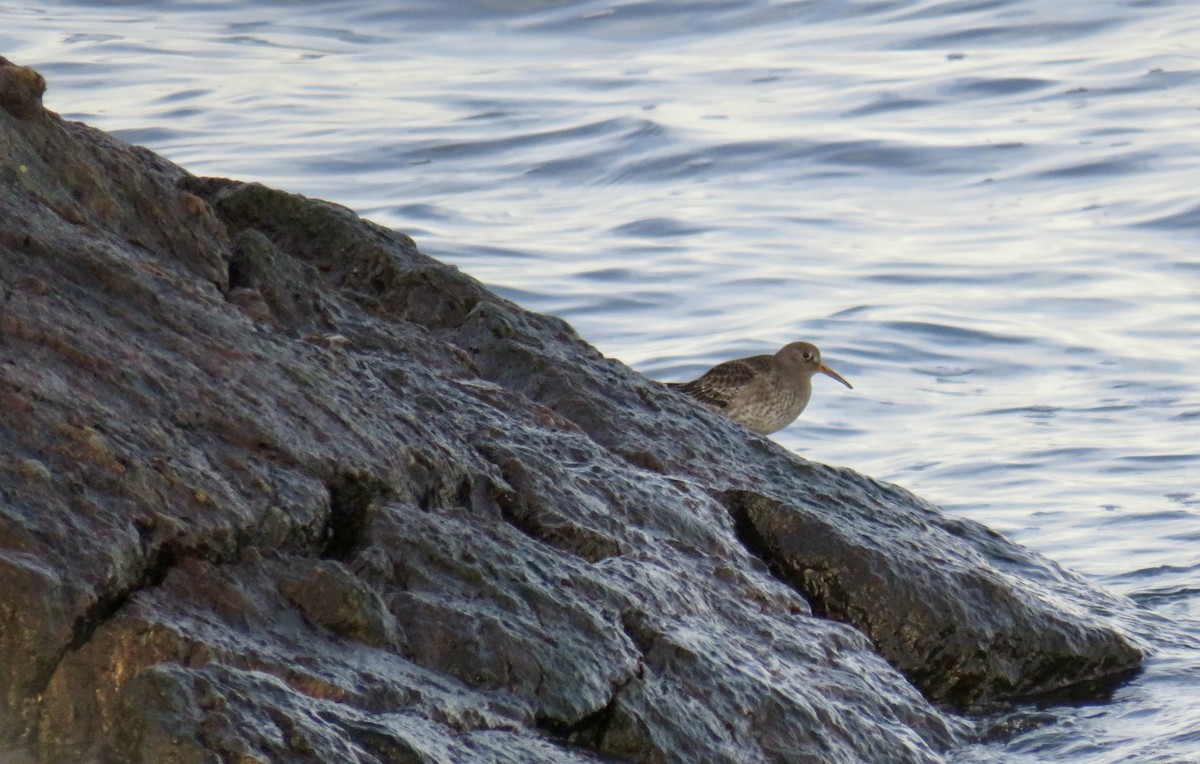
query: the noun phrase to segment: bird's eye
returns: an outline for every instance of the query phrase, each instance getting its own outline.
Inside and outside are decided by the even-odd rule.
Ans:
[[[814,355],[810,352],[806,351],[803,355],[804,360],[812,360]]]

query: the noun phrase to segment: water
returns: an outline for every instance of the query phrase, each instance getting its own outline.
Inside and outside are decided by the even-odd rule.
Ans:
[[[48,76],[48,106],[152,148],[198,173],[251,179],[335,201],[415,236],[428,254],[453,262],[529,308],[563,315],[598,348],[660,379],[684,379],[721,360],[809,338],[856,390],[822,378],[803,421],[775,438],[802,454],[903,484],[955,513],[975,518],[1135,599],[1164,618],[1147,670],[1105,704],[1052,709],[1058,721],[1003,742],[959,753],[962,762],[1192,762],[1200,760],[1200,648],[1200,256],[1200,201],[1195,192],[1200,162],[1200,8],[1184,0],[1063,4],[1046,0],[891,0],[566,2],[502,0],[392,4],[384,2],[42,2],[36,8],[0,2],[0,53]]]

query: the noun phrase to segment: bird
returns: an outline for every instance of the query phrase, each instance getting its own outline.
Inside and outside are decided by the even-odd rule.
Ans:
[[[819,349],[809,342],[791,342],[773,354],[758,355],[722,362],[692,381],[667,383],[668,387],[681,391],[711,409],[760,434],[767,435],[785,428],[798,418],[810,399],[812,390],[811,379],[817,372],[826,374],[853,390],[851,384],[822,362]]]

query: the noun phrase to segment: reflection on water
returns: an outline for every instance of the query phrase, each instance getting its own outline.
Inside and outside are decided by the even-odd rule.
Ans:
[[[0,53],[41,70],[51,83],[46,103],[167,155],[196,172],[253,179],[339,202],[415,236],[426,252],[456,263],[528,307],[565,316],[596,346],[657,378],[683,379],[725,359],[809,338],[856,389],[820,382],[801,422],[774,437],[797,452],[899,482],[953,511],[978,519],[1167,615],[1154,661],[1111,705],[1057,711],[1059,722],[963,755],[963,761],[1186,761],[1200,756],[1190,690],[1200,678],[1197,654],[1200,516],[1200,301],[1197,110],[1199,11],[1187,2],[1059,4],[1032,0],[767,3],[577,2],[385,3],[347,2],[181,4],[74,2],[0,6]]]

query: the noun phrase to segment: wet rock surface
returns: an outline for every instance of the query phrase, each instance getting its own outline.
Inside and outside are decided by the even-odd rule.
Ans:
[[[970,736],[970,724],[949,712],[1115,676],[1139,665],[1141,654],[1121,625],[1134,607],[971,522],[948,517],[902,489],[801,459],[595,352],[561,320],[524,311],[453,268],[421,255],[410,238],[362,220],[344,208],[251,184],[193,177],[157,156],[43,110],[41,76],[0,59],[0,689],[0,746],[30,761],[663,762],[933,762]]]

